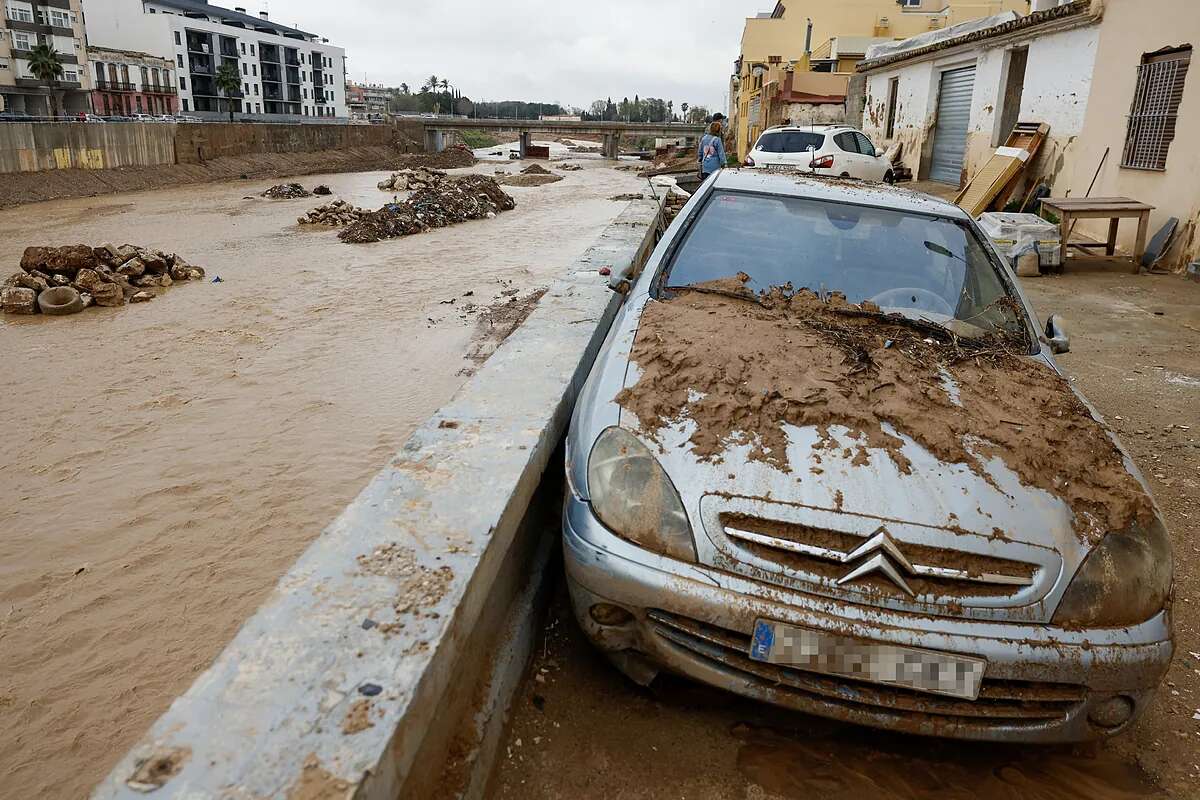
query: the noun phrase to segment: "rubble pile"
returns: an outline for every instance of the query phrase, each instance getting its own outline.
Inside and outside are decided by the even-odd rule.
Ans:
[[[289,183],[274,186],[263,192],[262,196],[269,199],[293,199],[307,197],[312,195],[298,183]]]
[[[346,243],[366,243],[410,235],[463,222],[469,219],[489,218],[515,207],[514,199],[502,191],[494,178],[475,174],[447,179],[435,186],[417,190],[405,202],[388,204],[376,211],[363,212],[358,220],[339,233],[339,238]]]
[[[401,191],[416,190],[433,187],[443,182],[446,178],[446,173],[440,170],[423,167],[416,167],[403,169],[394,173],[388,178],[378,183],[377,187],[384,191]]]
[[[558,169],[565,171],[581,171],[582,167],[576,164],[565,163],[565,164],[558,165]]]
[[[551,174],[526,174],[504,177],[499,180],[500,184],[506,186],[528,187],[545,185],[563,180],[563,176]]]
[[[41,311],[48,314],[67,314],[77,312],[91,305],[114,307],[130,302],[142,302],[157,297],[157,289],[167,287],[178,281],[201,280],[205,275],[203,268],[188,263],[183,257],[154,249],[125,244],[118,246],[106,243],[95,249],[83,244],[60,247],[27,247],[20,262],[21,271],[14,273],[0,285],[0,309],[7,313],[33,314]]]
[[[670,192],[667,196],[663,207],[663,211],[665,224],[669,226],[687,203],[690,197],[674,192]]]
[[[332,190],[328,186],[324,185],[317,185],[312,191],[313,195],[327,196],[332,194]]]
[[[547,175],[551,174],[548,170],[537,164],[532,164],[519,171],[523,174],[528,175]]]
[[[456,145],[437,153],[414,153],[402,155],[399,159],[399,169],[422,167],[442,169],[449,169],[472,166],[478,163],[470,149],[462,145]]]
[[[625,193],[616,195],[610,197],[609,200],[614,201],[632,201],[644,199],[644,195],[640,193]]]
[[[300,225],[321,225],[337,227],[344,227],[357,221],[370,212],[366,209],[359,208],[343,200],[336,200],[330,203],[320,206],[311,210],[297,220]]]

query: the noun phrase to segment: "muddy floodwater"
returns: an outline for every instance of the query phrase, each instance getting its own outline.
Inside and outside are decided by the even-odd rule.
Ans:
[[[512,213],[401,239],[366,245],[343,245],[332,230],[300,228],[296,217],[338,196],[362,207],[379,207],[389,196],[374,187],[386,172],[303,177],[305,187],[325,182],[335,197],[271,201],[258,197],[271,181],[248,181],[30,205],[0,212],[0,268],[13,272],[26,245],[127,242],[177,253],[208,270],[206,282],[178,284],[150,303],[63,317],[0,317],[0,344],[5,376],[0,408],[5,430],[0,438],[0,797],[77,798],[84,796],[143,731],[206,667],[288,567],[416,427],[464,383],[477,316],[462,309],[469,300],[485,307],[511,288],[524,297],[563,270],[625,206],[607,197],[648,187],[633,175],[581,159],[586,168],[546,187],[504,187],[518,202]],[[505,162],[474,167],[485,174],[522,166]]]

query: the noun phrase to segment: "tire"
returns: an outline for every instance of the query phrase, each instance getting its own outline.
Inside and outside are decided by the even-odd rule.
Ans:
[[[852,177],[849,172],[844,172],[838,177],[843,178],[850,178]]]
[[[892,170],[888,170],[885,174],[883,178],[883,183],[890,185],[895,185],[895,178],[894,174]]]
[[[83,302],[78,291],[70,287],[53,287],[42,291],[37,298],[39,308],[43,314],[56,316],[73,314],[82,311],[84,307]]]

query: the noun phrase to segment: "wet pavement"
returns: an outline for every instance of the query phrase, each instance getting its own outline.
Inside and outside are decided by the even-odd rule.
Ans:
[[[1173,276],[1131,276],[1123,266],[1074,265],[1065,276],[1026,280],[1025,284],[1039,314],[1063,313],[1073,337],[1073,352],[1059,358],[1077,387],[1102,411],[1146,476],[1171,530],[1175,554],[1177,655],[1149,712],[1128,731],[1111,741],[1066,747],[1003,746],[911,737],[840,724],[750,701],[667,675],[645,690],[625,678],[586,642],[569,612],[562,588],[537,643],[529,672],[514,701],[509,730],[492,785],[494,798],[570,800],[582,797],[631,798],[842,800],[1065,800],[1200,797],[1200,718],[1200,644],[1196,610],[1200,597],[1200,421],[1200,286]]]
[[[303,185],[329,184],[334,196],[272,201],[258,195],[274,181],[244,181],[38,204],[0,211],[0,263],[13,272],[28,245],[130,242],[178,253],[208,271],[208,281],[173,286],[151,303],[61,317],[0,317],[0,347],[6,379],[0,405],[5,434],[0,439],[0,797],[77,798],[85,795],[135,739],[211,661],[293,561],[423,421],[467,379],[479,315],[463,308],[529,295],[570,264],[623,208],[608,197],[646,187],[634,175],[581,159],[586,168],[548,187],[508,188],[518,207],[493,218],[372,245],[341,244],[333,230],[297,226],[297,216],[335,198],[376,209],[391,196],[375,188],[386,172],[302,177]],[[477,165],[485,175],[523,163]]]

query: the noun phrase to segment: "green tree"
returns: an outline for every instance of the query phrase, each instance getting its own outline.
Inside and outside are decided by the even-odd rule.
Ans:
[[[400,83],[400,93],[406,96],[410,94],[410,86],[406,83]]]
[[[440,80],[436,74],[431,74],[422,88],[422,92],[435,92],[440,84]]]
[[[225,63],[218,70],[215,77],[215,84],[217,89],[225,98],[230,122],[234,122],[233,97],[241,89],[241,79],[235,64]]]
[[[51,116],[56,118],[59,116],[58,87],[59,78],[63,75],[64,69],[60,54],[55,49],[52,44],[39,44],[31,49],[29,59],[29,69],[37,79],[47,84],[50,91]]]

